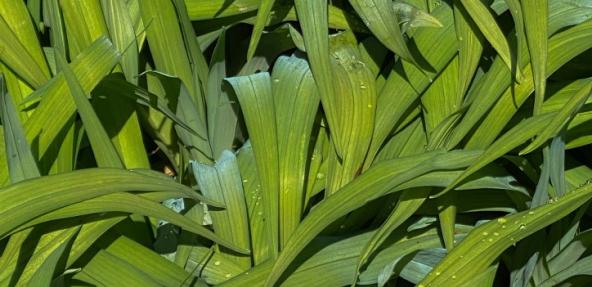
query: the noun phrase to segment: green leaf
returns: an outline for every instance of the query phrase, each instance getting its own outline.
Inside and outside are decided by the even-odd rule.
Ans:
[[[207,197],[219,202],[223,202],[226,207],[224,210],[210,210],[209,213],[212,219],[213,227],[216,234],[237,246],[244,249],[249,249],[250,245],[249,228],[245,198],[238,166],[236,158],[232,152],[225,150],[213,166],[192,162],[193,172],[202,192]],[[230,252],[222,250],[223,254],[228,257],[243,270],[248,270],[251,265],[251,261],[250,257],[238,256]]]
[[[178,118],[176,114],[167,106],[166,100],[153,94],[141,87],[136,86],[126,81],[120,74],[115,73],[107,76],[102,80],[93,91],[98,95],[104,95],[109,98],[112,97],[126,97],[127,99],[143,106],[152,108],[160,112],[175,123],[184,129],[194,134],[198,133],[190,127],[187,123]]]
[[[592,81],[588,81],[581,89],[577,91],[553,117],[547,125],[537,135],[536,139],[520,152],[522,154],[526,154],[531,152],[539,147],[551,138],[557,135],[569,122],[580,109],[589,97],[592,91]]]
[[[499,218],[475,228],[469,234],[456,248],[451,251],[447,257],[436,266],[432,272],[418,286],[446,286],[452,284],[462,284],[487,269],[492,262],[507,248],[524,238],[562,218],[578,208],[592,197],[592,185],[587,185],[577,189],[554,201],[534,209]]]
[[[535,135],[547,125],[553,114],[547,113],[524,120],[511,129],[486,149],[481,157],[480,157],[468,168],[449,186],[435,196],[439,196],[451,190],[469,176],[481,168],[515,148],[524,143]]]
[[[106,212],[120,212],[148,216],[169,222],[185,230],[226,246],[237,252],[243,253],[247,252],[248,247],[241,247],[219,235],[214,233],[207,228],[163,206],[160,202],[172,198],[187,197],[188,194],[167,192],[169,193],[145,195],[138,196],[133,194],[117,193],[101,196],[66,206],[47,213],[29,221],[18,228],[19,230],[42,223],[61,219],[74,218],[85,215],[100,214]]]
[[[0,55],[0,60],[14,71],[19,77],[33,88],[38,88],[48,81],[49,77],[49,72],[46,66],[44,71],[29,53],[22,53],[22,51],[26,51],[27,49],[19,40],[16,34],[13,32],[4,18],[0,17],[0,38],[0,49],[2,52]]]
[[[226,67],[227,61],[225,58],[226,44],[226,32],[222,30],[214,50],[210,65],[211,66],[209,74],[207,96],[208,136],[212,149],[213,157],[216,158],[220,156],[223,150],[232,148],[236,130],[238,118],[234,110],[235,103],[231,102],[227,89],[223,89],[224,79],[227,75]]]
[[[109,33],[101,7],[101,5],[98,0],[88,1],[60,0],[61,10],[63,15],[68,41],[68,47],[70,51],[71,58],[76,56],[85,49],[102,36],[107,35]]]
[[[159,175],[155,172],[137,171],[128,171],[116,169],[100,168],[96,169],[90,169],[37,178],[20,182],[1,189],[0,199],[4,202],[0,227],[0,236],[4,236],[8,233],[36,217],[71,204],[113,193],[133,190],[141,192],[167,191],[171,192],[180,191],[197,200],[201,198],[192,190],[182,185],[175,183],[163,175]],[[101,180],[102,184],[98,185],[94,182]],[[91,177],[96,181],[89,181]]]
[[[299,224],[305,209],[304,201],[305,195],[305,181],[311,136],[319,105],[319,99],[315,82],[306,60],[294,56],[288,57],[282,56],[277,60],[272,73],[273,82],[272,87],[274,98],[277,133],[280,190],[279,199],[280,245],[285,244]]]
[[[521,1],[522,7],[522,12],[524,16],[524,25],[533,71],[533,80],[536,94],[535,98],[534,115],[541,112],[545,96],[547,70],[547,57],[548,17],[548,5],[547,0],[526,0]]]
[[[478,1],[470,0],[460,0],[470,16],[478,27],[483,35],[493,47],[506,65],[509,71],[514,71],[516,68],[516,75],[518,80],[521,81],[522,77],[520,67],[515,65],[508,41],[504,35],[496,20],[483,2],[479,0]]]
[[[338,127],[337,131],[331,129],[331,139],[341,143],[341,154],[337,154],[330,159],[326,192],[331,195],[338,191],[341,187],[349,182],[360,173],[372,138],[377,100],[376,89],[373,75],[362,61],[356,46],[345,42],[347,40],[341,39],[342,43],[334,44],[332,54],[336,59],[333,69],[335,76],[335,93],[331,103],[337,111]],[[329,129],[334,127],[329,123]]]
[[[483,52],[483,40],[479,31],[465,9],[460,3],[460,1],[453,1],[455,28],[458,41],[458,73],[459,71],[458,80],[459,95],[464,96],[467,90],[477,68]]]
[[[68,94],[69,90],[64,76],[60,74],[55,77],[51,80],[42,88],[35,91],[30,97],[38,97],[35,95],[40,95],[41,101],[30,118],[25,124],[27,140],[31,141],[36,140],[38,146],[33,148],[33,153],[42,157],[61,132],[65,124],[67,124],[75,113],[76,107],[73,100]],[[107,38],[102,37],[82,53],[73,62],[71,67],[75,74],[79,76],[78,80],[86,93],[89,93],[96,85],[113,67],[117,63],[119,55]],[[6,178],[7,175],[1,174],[0,178]]]
[[[265,208],[262,203],[261,186],[261,182],[257,168],[254,152],[249,140],[238,150],[238,162],[243,184],[243,188],[248,209],[248,217],[249,221],[252,250],[252,254],[253,262],[258,265],[266,261],[270,256],[271,252],[269,244],[271,235],[266,231],[267,227],[265,212]]]
[[[228,78],[226,79],[232,86],[240,103],[255,156],[258,173],[262,184],[261,196],[266,220],[266,231],[269,235],[269,248],[273,257],[277,256],[279,245],[279,191],[280,187],[279,182],[279,172],[276,118],[276,114],[272,92],[272,88],[269,73],[259,73],[249,76],[244,76]]]
[[[402,63],[395,65],[380,92],[377,101],[374,133],[367,160],[367,165],[371,162],[393,130],[400,126],[404,126],[402,122],[408,111],[416,107],[419,96],[431,83],[430,79],[414,66],[410,64]],[[457,45],[456,34],[454,30],[452,9],[443,1],[432,13],[436,17],[440,20],[444,27],[437,29],[428,29],[418,30],[414,35],[412,40],[419,51],[437,72],[442,71],[457,53]],[[439,43],[438,49],[433,49],[434,40]]]
[[[472,135],[467,143],[466,148],[482,148],[493,142],[517,110],[526,100],[530,96],[534,89],[532,80],[530,67],[528,65],[523,69],[525,77],[522,82],[513,86],[507,86],[489,85],[486,83],[497,82],[496,78],[482,77],[483,85],[488,91],[479,90],[475,90],[480,99],[474,101],[463,121],[468,120],[468,113],[472,113],[473,106],[475,107],[476,117],[471,116],[470,121],[478,120],[481,116],[484,116],[484,112],[489,111],[477,129]],[[591,47],[592,43],[586,40],[591,30],[592,22],[588,21],[563,31],[555,35],[550,39],[548,44],[547,75],[550,75],[577,55],[585,51]],[[493,99],[488,92],[499,89],[503,91],[503,95],[497,94]],[[492,67],[488,73],[497,78],[499,71]],[[463,133],[468,131],[464,125],[461,131],[462,121],[459,127],[459,131]],[[482,103],[481,99],[487,101]],[[490,108],[495,102],[496,105]],[[496,91],[492,93],[499,93]]]
[[[164,286],[149,274],[144,271],[129,264],[123,259],[116,256],[106,251],[100,250],[85,267],[81,272],[76,274],[74,278],[94,285],[111,286],[122,284],[126,286]]]
[[[403,191],[396,206],[393,209],[386,221],[382,224],[365,244],[360,253],[360,257],[356,267],[355,280],[352,284],[357,280],[360,269],[368,260],[381,246],[389,237],[393,231],[399,227],[417,211],[427,198],[431,190],[428,188],[416,188]]]
[[[110,37],[114,45],[121,54],[121,58],[120,65],[127,80],[131,83],[137,84],[138,80],[137,80],[139,65],[138,43],[137,42],[134,28],[130,14],[124,1],[122,0],[101,0],[102,8],[107,28],[108,28]]]
[[[328,33],[327,4],[326,0],[319,1],[315,0],[296,0],[295,5],[299,21],[302,27],[304,43],[310,65],[311,70],[319,90],[319,94],[325,113],[328,123],[335,135],[342,135],[339,114],[339,109],[336,105],[337,98],[333,75],[334,69],[330,56],[330,50]],[[333,140],[338,155],[342,155],[345,151],[341,136],[337,136]]]
[[[410,4],[402,2],[393,2],[393,9],[396,14],[400,24],[402,24],[403,28],[402,30],[406,30],[407,28],[428,27],[434,27],[438,28],[442,27],[442,23],[440,23],[438,19],[418,8]]]
[[[156,68],[158,70],[174,77],[178,77],[187,88],[191,95],[195,95],[198,87],[195,84],[189,59],[184,43],[183,37],[174,6],[171,0],[139,0],[142,19],[144,23],[150,23],[146,30],[147,39]]]
[[[8,65],[28,83],[35,88],[39,87],[49,80],[50,76],[50,72],[39,41],[36,32],[36,23],[33,23],[28,10],[24,2],[16,0],[9,0],[0,3],[0,29],[2,29],[0,40],[2,52],[0,58],[4,63]],[[11,60],[12,55],[18,56]],[[11,59],[8,63],[4,59]],[[14,65],[8,64],[14,61]]]
[[[40,249],[39,247],[28,262],[19,279],[17,285],[30,286],[45,286],[51,284],[55,270],[58,266],[59,261],[68,247],[76,236],[80,228],[77,226],[62,230],[51,232],[56,236],[52,236],[51,241]]]
[[[290,264],[311,240],[334,221],[368,202],[392,192],[394,187],[420,175],[436,170],[451,169],[456,169],[464,167],[474,160],[482,152],[476,151],[456,151],[452,152],[434,152],[387,161],[376,164],[332,196],[316,206],[302,222],[293,234],[275,262],[272,271],[266,281],[266,286],[272,286],[278,279]]]
[[[176,265],[168,261],[161,256],[155,253],[150,249],[124,236],[120,236],[106,248],[106,251],[116,256],[125,261],[129,264],[148,274],[162,285],[169,286],[183,286],[190,285],[193,280],[192,276]],[[123,257],[117,254],[125,254]]]
[[[204,20],[223,17],[252,12],[259,7],[261,0],[236,0],[229,2],[226,0],[184,0],[186,6],[191,20]]]
[[[247,53],[247,60],[251,60],[255,53],[259,43],[264,28],[267,24],[269,17],[270,19],[271,12],[275,2],[275,0],[260,0],[260,1],[255,22],[251,36]]]
[[[11,97],[4,91],[4,83],[2,75],[0,75],[0,114],[2,121],[4,140],[4,151],[7,156],[8,162],[8,170],[11,182],[14,183],[27,179],[38,177],[40,176],[37,166],[29,145],[27,141],[23,127],[18,117],[18,113]]]
[[[98,166],[102,167],[123,168],[123,164],[121,160],[96,114],[76,76],[69,66],[64,58],[60,54],[56,54],[56,58],[58,65],[62,71],[66,79],[70,92],[73,97],[83,124],[86,128],[86,132],[93,150]]]
[[[400,19],[398,19],[394,9],[392,1],[388,0],[350,0],[349,2],[373,34],[390,50],[405,60],[415,64],[416,60],[412,55],[408,48],[399,26]]]

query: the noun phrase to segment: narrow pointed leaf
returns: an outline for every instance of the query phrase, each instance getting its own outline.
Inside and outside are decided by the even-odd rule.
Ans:
[[[475,1],[471,0],[461,0],[463,5],[484,36],[497,52],[510,71],[514,70],[513,58],[508,41],[498,25],[496,20],[483,2],[479,0]],[[521,77],[520,67],[516,67],[517,77],[520,81]]]
[[[444,286],[452,284],[462,284],[480,273],[485,271],[494,260],[506,249],[517,242],[560,219],[572,212],[592,198],[592,185],[586,185],[567,194],[558,200],[530,210],[499,218],[477,227],[443,260],[433,270],[418,286]]]
[[[405,60],[413,63],[417,63],[408,48],[401,31],[399,27],[399,20],[396,15],[395,11],[391,0],[349,0],[350,3],[362,19],[366,25],[386,47]]]
[[[106,167],[123,168],[123,164],[121,160],[96,114],[76,76],[62,56],[58,54],[56,57],[57,62],[61,69],[65,77],[83,123],[85,127],[98,164],[101,167]]]
[[[592,91],[592,81],[590,81],[573,95],[558,112],[556,112],[553,118],[537,136],[535,140],[531,144],[521,151],[521,154],[526,154],[531,152],[539,147],[552,137],[556,135],[565,127],[578,111],[589,97]]]
[[[247,53],[247,58],[248,60],[252,59],[255,53],[258,46],[261,35],[265,26],[266,26],[270,16],[275,0],[261,0],[259,5],[255,22],[251,36]]]
[[[296,230],[275,262],[273,269],[266,281],[266,286],[272,286],[280,277],[294,259],[315,236],[334,221],[356,209],[363,204],[387,194],[395,187],[417,176],[436,170],[461,168],[469,164],[482,152],[478,151],[458,151],[449,153],[441,152],[435,152],[382,162],[372,167],[360,176],[320,204],[306,217]],[[399,167],[397,169],[391,168],[395,166]]]
[[[534,115],[541,112],[542,107],[545,96],[547,69],[547,59],[548,15],[548,5],[547,0],[525,0],[521,1],[524,18],[524,25],[533,71],[533,80],[535,88],[535,98]]]

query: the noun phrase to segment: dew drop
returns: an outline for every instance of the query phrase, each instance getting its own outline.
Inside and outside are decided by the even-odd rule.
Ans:
[[[505,229],[506,227],[506,225],[502,225],[502,227],[500,228]]]
[[[325,174],[323,173],[317,173],[316,177],[319,181],[320,180],[325,178]]]
[[[247,183],[248,181],[248,179],[243,179],[242,181],[243,183]]]
[[[525,230],[526,229],[526,225],[524,224],[520,224],[519,230],[520,229],[521,230]]]
[[[437,272],[436,271],[435,276],[439,276],[441,273],[442,272]]]
[[[222,263],[219,261],[215,261],[214,264],[216,266],[218,266]]]
[[[232,274],[228,273],[225,275],[225,278],[228,278],[232,277]]]
[[[374,106],[372,104],[368,104],[367,106],[368,108],[372,108]]]
[[[452,278],[454,280],[458,277],[456,275],[452,275],[451,279]]]
[[[498,223],[502,224],[507,222],[508,221],[504,218],[498,218],[497,221]]]
[[[499,233],[498,232],[494,232],[493,235],[495,236],[499,236]]]
[[[263,211],[262,213],[261,211],[257,213],[260,217],[261,216],[263,215]]]
[[[535,213],[533,211],[529,211],[528,213],[529,215],[533,215]]]
[[[483,232],[482,234],[483,236],[487,236],[488,234],[488,232]]]
[[[494,239],[490,238],[489,237],[488,242],[493,242],[493,240]]]
[[[277,78],[273,80],[275,84],[276,83],[279,83],[280,81],[280,79],[277,79]]]

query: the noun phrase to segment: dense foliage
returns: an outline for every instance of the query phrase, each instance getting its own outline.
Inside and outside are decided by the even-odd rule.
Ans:
[[[592,69],[592,0],[54,0],[0,0],[0,252],[0,286],[354,286],[590,286],[592,282],[592,237],[589,202],[592,197],[592,98]]]

